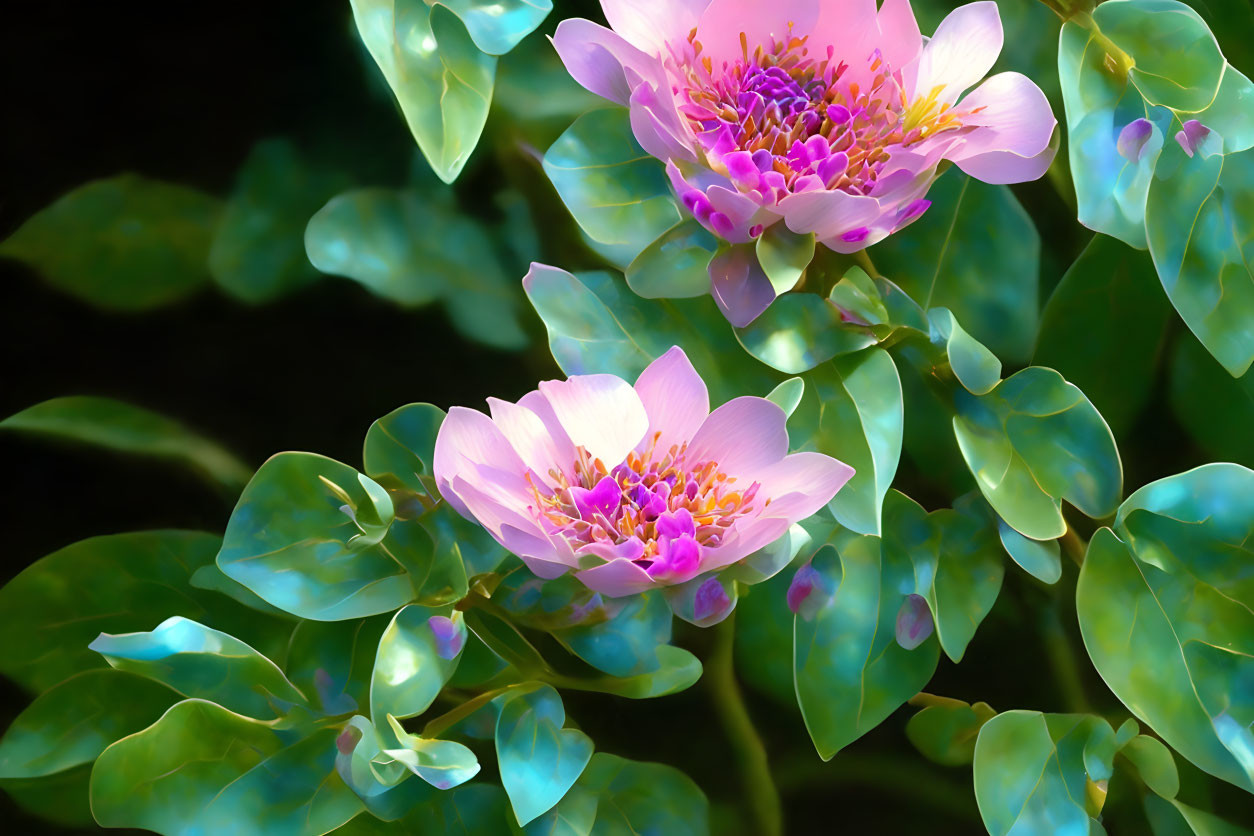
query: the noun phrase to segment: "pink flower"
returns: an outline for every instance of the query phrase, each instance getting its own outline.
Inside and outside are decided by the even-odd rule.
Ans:
[[[739,397],[710,412],[706,386],[682,350],[676,346],[656,360],[631,384],[610,374],[576,375],[564,381],[546,381],[515,404],[489,398],[491,415],[454,406],[439,430],[434,453],[434,472],[441,495],[464,516],[479,523],[542,578],[554,578],[572,569],[587,587],[611,597],[679,583],[737,562],[781,537],[790,525],[817,512],[854,473],[851,467],[815,451],[789,454],[785,412],[765,398]]]
[[[646,151],[664,162],[682,204],[709,230],[731,243],[746,243],[780,219],[796,234],[812,233],[829,248],[846,254],[871,245],[918,218],[930,205],[924,196],[945,159],[986,183],[1015,183],[1039,178],[1056,154],[1050,143],[1057,123],[1041,90],[1025,76],[1011,72],[994,75],[964,96],[990,70],[1002,47],[1003,33],[996,3],[986,0],[956,8],[925,43],[907,0],[886,0],[877,13],[876,0],[601,0],[612,31],[581,18],[561,22],[552,41],[572,76],[590,91],[629,107],[634,135]]]

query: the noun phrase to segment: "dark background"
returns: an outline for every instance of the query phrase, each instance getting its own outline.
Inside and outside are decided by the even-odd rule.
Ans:
[[[411,137],[390,103],[374,94],[345,0],[282,0],[185,8],[166,2],[96,3],[49,1],[25,4],[0,27],[0,70],[8,119],[0,135],[0,239],[65,191],[90,180],[130,170],[225,195],[253,143],[266,136],[292,136],[302,147],[332,143],[353,156],[365,181],[388,185],[404,179],[414,153]],[[529,316],[535,348],[524,354],[498,352],[457,337],[438,308],[404,312],[349,281],[325,280],[261,308],[244,307],[210,288],[153,314],[103,314],[47,287],[31,269],[0,260],[0,416],[59,395],[92,394],[121,398],[178,418],[255,464],[281,449],[312,450],[356,465],[370,421],[407,402],[479,405],[488,394],[513,399],[558,372],[544,349],[540,324]],[[234,502],[179,467],[0,434],[7,521],[0,576],[4,581],[43,555],[88,536],[163,526],[221,531]],[[816,756],[796,710],[750,691],[750,709],[762,730],[784,798],[790,833],[981,833],[968,769],[935,767],[904,740],[905,709],[825,765]],[[1068,710],[1041,636],[1061,628],[1094,706],[1116,722],[1126,715],[1086,663],[1073,615],[1074,566],[1050,592],[1011,569],[996,608],[971,645],[960,670],[944,659],[929,691],[995,706]],[[701,684],[680,695],[642,702],[572,693],[568,709],[604,751],[676,765],[694,778],[716,804],[715,833],[724,832],[740,791],[730,755]],[[1124,448],[1129,488],[1206,461],[1171,418],[1161,391]],[[1043,297],[1088,237],[1068,217],[1056,193],[1042,182],[1016,190],[1037,222],[1050,257],[1042,274]],[[49,832],[0,793],[0,820],[11,833]],[[9,683],[0,684],[0,723],[6,726],[30,697]],[[1248,796],[1218,787],[1217,808],[1236,819]],[[567,15],[601,16],[594,5],[567,3],[557,9],[542,31]],[[680,630],[678,640],[702,656],[709,639],[698,630]],[[1114,811],[1106,819],[1110,833],[1142,833],[1134,815],[1122,829]],[[490,168],[471,162],[462,194]],[[1127,455],[1129,445],[1150,455]]]

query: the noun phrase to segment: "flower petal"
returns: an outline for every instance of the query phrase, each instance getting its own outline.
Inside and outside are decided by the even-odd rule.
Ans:
[[[655,583],[644,568],[630,560],[624,559],[617,559],[594,567],[577,572],[576,577],[588,588],[609,597],[621,597],[647,591],[655,587]]]
[[[1042,154],[1049,150],[1057,121],[1044,94],[1034,82],[1019,73],[1007,72],[990,77],[960,103],[961,109],[980,108],[979,112],[963,118],[964,125],[976,126],[961,142],[954,145],[945,155],[969,174],[990,183],[1013,183],[1036,179],[1054,158],[1052,150],[1043,160]]]
[[[613,30],[639,49],[654,55],[665,55],[667,42],[679,43],[685,40],[692,29],[696,27],[709,0],[601,0],[601,5],[606,18]]]
[[[916,62],[920,55],[923,45],[921,33],[909,0],[884,0],[877,15],[880,47],[886,61],[892,68],[903,72],[906,89],[913,89],[913,82],[918,70]]]
[[[832,457],[816,452],[807,451],[788,455],[779,461],[761,470],[754,478],[762,484],[759,495],[770,499],[771,503],[764,510],[764,515],[786,519],[790,524],[806,519],[826,505],[854,474],[854,468]]]
[[[640,78],[658,80],[664,78],[662,67],[658,59],[643,52],[609,29],[582,18],[572,18],[561,21],[551,40],[568,71],[575,80],[591,92],[622,105],[629,104],[633,86],[624,69],[634,70],[637,83]]]
[[[475,519],[505,548],[522,559],[538,575],[548,578],[556,577],[577,564],[573,553],[563,539],[550,537],[534,522],[493,497],[466,478],[459,476],[452,481],[451,489],[466,505]]]
[[[557,419],[573,443],[586,449],[594,459],[600,459],[609,469],[621,463],[648,431],[649,421],[644,406],[632,386],[620,378],[607,374],[576,375],[565,381],[544,381],[539,387]]]
[[[696,161],[696,155],[692,149],[695,143],[695,138],[687,122],[681,118],[669,89],[659,88],[652,83],[642,80],[635,83],[630,99],[629,119],[634,136],[645,151],[660,160],[681,159],[687,161]],[[633,71],[627,74],[630,84],[635,77]]]
[[[789,229],[799,234],[814,233],[821,240],[838,237],[858,228],[871,225],[882,213],[882,208],[876,198],[863,195],[853,195],[839,190],[820,190],[794,194],[781,201],[779,205],[784,214],[784,220]]]
[[[922,49],[913,98],[926,98],[934,87],[943,86],[938,101],[951,104],[966,90],[981,80],[992,67],[1001,51],[1003,43],[1003,30],[997,6],[993,0],[983,0],[956,8],[939,24],[934,35]]]
[[[501,468],[512,469],[520,475],[526,470],[526,466],[499,427],[486,415],[475,410],[454,406],[449,411],[438,432],[434,450],[432,466],[438,489],[447,501],[464,516],[471,516],[465,504],[455,492],[450,489],[451,483],[459,476],[465,475],[472,478],[476,475],[476,464],[491,463]]]
[[[553,468],[564,472],[574,461],[577,454],[564,431],[555,436],[540,416],[525,406],[493,398],[487,398],[492,419],[525,464],[543,484],[555,487],[556,483],[548,474]]]
[[[802,37],[810,34],[819,18],[819,0],[773,0],[767,3],[760,0],[712,0],[701,15],[697,28],[697,40],[703,45],[703,56],[708,56],[716,66],[742,56],[741,33],[745,34],[750,52],[758,45],[766,45],[772,37],[779,41],[787,36]],[[830,0],[828,5],[843,5]],[[870,0],[873,12],[875,0]]]
[[[667,450],[672,445],[681,444],[691,439],[709,414],[709,397],[706,385],[681,348],[674,346],[655,360],[641,373],[634,386],[649,418],[649,430],[639,446],[646,447],[653,443],[653,436],[658,433],[657,450]]]
[[[690,442],[686,459],[690,466],[714,460],[721,471],[744,480],[746,488],[750,482],[757,480],[759,471],[782,460],[787,453],[788,439],[786,428],[786,415],[780,407],[764,398],[746,396],[734,399],[715,409],[703,423]]]
[[[770,280],[763,271],[753,251],[744,247],[737,247],[717,254],[711,261],[708,269],[711,280],[711,294],[723,314],[731,325],[738,328],[747,326],[765,311],[775,299],[777,294]]]
[[[874,77],[866,60],[880,42],[875,0],[822,0],[818,3],[819,15],[809,42],[812,53],[825,52],[828,46],[832,47],[836,60],[847,63],[847,69],[842,77],[847,81],[858,81],[862,87]],[[763,7],[770,8],[772,3],[760,3]]]

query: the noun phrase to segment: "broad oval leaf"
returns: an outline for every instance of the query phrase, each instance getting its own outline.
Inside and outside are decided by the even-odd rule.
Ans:
[[[370,705],[372,718],[381,735],[388,733],[388,715],[402,719],[418,715],[428,708],[456,669],[466,638],[466,629],[461,613],[447,608],[439,609],[410,605],[397,612],[380,639],[371,680]]]
[[[1024,570],[1046,584],[1056,583],[1061,576],[1062,569],[1059,544],[1057,540],[1035,540],[1021,534],[998,517],[998,533],[1003,546],[1011,558]]]
[[[718,248],[718,240],[693,218],[687,218],[669,229],[643,249],[624,270],[628,286],[638,295],[645,298],[687,298],[705,295],[710,291],[709,265]]]
[[[803,373],[834,357],[849,354],[875,344],[879,340],[865,328],[845,323],[839,309],[827,299],[812,293],[789,293],[779,298],[747,327],[736,329],[736,337],[747,352],[765,364],[787,374]]]
[[[803,235],[793,232],[783,223],[775,223],[765,229],[757,238],[755,244],[755,253],[763,272],[770,281],[777,295],[785,293],[797,285],[815,255],[815,237],[813,233]]]
[[[927,312],[932,340],[944,348],[951,369],[961,385],[974,395],[985,395],[1001,381],[1002,364],[994,354],[968,334],[959,324],[951,311],[945,308],[934,308]]]
[[[495,743],[502,783],[508,795],[519,825],[524,825],[546,812],[559,802],[584,771],[592,755],[594,743],[580,730],[563,728],[565,712],[558,693],[546,684],[516,692],[504,702],[497,721]]]
[[[982,726],[997,713],[987,703],[981,702],[970,704],[954,699],[928,696],[928,704],[910,718],[906,726],[906,735],[914,746],[926,757],[934,762],[949,766],[959,766],[971,763],[974,756],[976,739]]]

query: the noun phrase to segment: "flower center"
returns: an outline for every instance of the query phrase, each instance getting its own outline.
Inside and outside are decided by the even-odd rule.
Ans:
[[[822,56],[811,55],[805,37],[769,41],[750,52],[745,34],[741,34],[742,58],[716,69],[692,31],[684,48],[686,55],[673,54],[668,66],[681,80],[674,90],[680,98],[680,109],[697,134],[713,168],[727,174],[742,191],[757,191],[774,202],[791,193],[820,188],[865,195],[872,192],[894,146],[906,147],[944,131],[959,129],[963,113],[938,100],[944,85],[933,88],[926,97],[909,102],[900,72],[887,65],[878,48],[866,59],[868,72],[860,74],[863,84],[851,78],[847,62],[837,60],[831,45]]]
[[[691,575],[699,565],[701,547],[718,547],[736,519],[752,511],[760,485],[757,481],[742,489],[735,488],[736,478],[723,473],[715,461],[687,463],[687,443],[660,452],[656,446],[661,433],[656,433],[644,454],[634,452],[611,471],[580,446],[569,474],[553,469],[549,474],[558,487],[552,489],[531,484],[536,504],[531,509],[549,533],[561,536],[577,550],[583,548],[605,558],[622,557],[635,561],[655,577]]]

